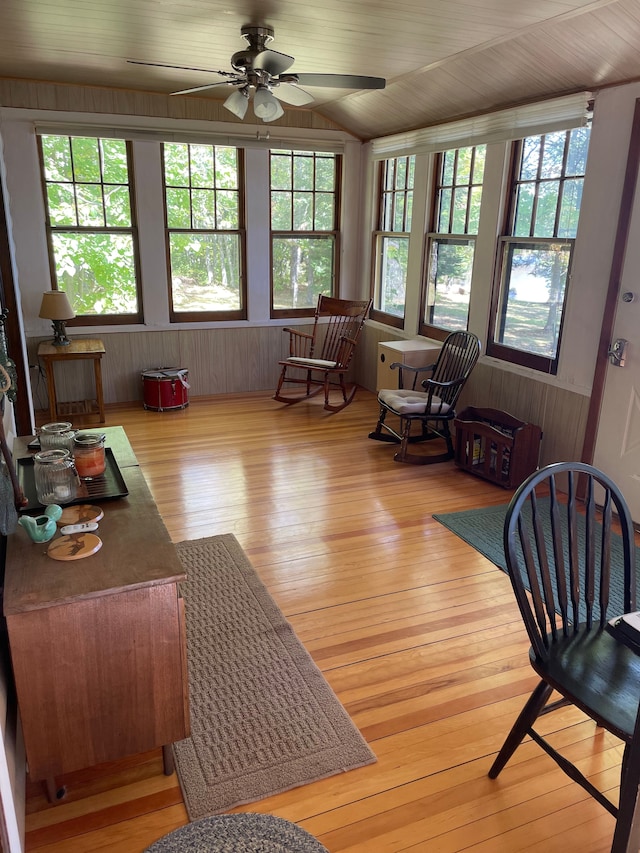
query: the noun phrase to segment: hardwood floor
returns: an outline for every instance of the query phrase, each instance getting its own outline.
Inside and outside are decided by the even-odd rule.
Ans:
[[[188,409],[161,413],[144,411],[141,404],[107,410],[108,425],[124,425],[173,541],[232,532],[378,757],[376,764],[326,779],[236,810],[273,813],[302,825],[334,853],[428,853],[540,851],[547,853],[603,853],[610,849],[614,819],[565,776],[534,743],[523,744],[496,782],[486,776],[493,757],[536,679],[528,663],[528,645],[507,576],[432,518],[432,513],[506,503],[510,493],[456,469],[452,462],[426,467],[395,464],[391,445],[366,439],[378,413],[374,395],[360,390],[352,406],[332,416],[315,401],[285,408],[265,394],[193,400]],[[49,806],[40,785],[28,786],[27,850],[43,853],[139,853],[155,839],[188,821],[176,777],[163,777],[160,751],[66,776],[67,801]],[[617,795],[622,746],[571,708],[546,716],[541,726],[601,789]]]

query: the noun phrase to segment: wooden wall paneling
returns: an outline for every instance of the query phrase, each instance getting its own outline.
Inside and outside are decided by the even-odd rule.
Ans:
[[[242,350],[237,361],[239,370],[237,374],[233,374],[234,385],[229,391],[264,390],[275,389],[275,384],[277,380],[277,369],[279,336],[284,336],[279,327],[254,328],[244,329],[241,344]]]
[[[225,373],[226,369],[226,355],[223,341],[220,337],[221,330],[214,329],[182,330],[179,335],[180,366],[189,371],[190,397],[215,394],[226,393]]]
[[[106,351],[103,361],[103,378],[106,403],[125,403],[143,399],[142,371],[154,367],[186,368],[189,372],[190,398],[223,394],[275,390],[279,372],[278,361],[287,355],[288,336],[280,326],[264,327],[220,328],[108,333],[103,335]],[[481,362],[477,365],[464,390],[459,405],[459,410],[471,405],[497,408],[525,421],[538,424],[544,431],[541,459],[545,462],[579,458],[579,445],[585,432],[588,398],[520,374],[502,370]],[[379,342],[403,339],[387,329],[365,324],[357,350],[351,375],[358,384],[375,393]],[[73,362],[57,368],[57,386],[61,400],[81,399],[92,394],[93,377],[90,363]],[[35,403],[46,404],[46,385],[38,380],[38,373],[31,371]],[[30,340],[28,346],[30,363],[37,363],[36,351],[40,338]],[[297,327],[311,331],[311,324]]]
[[[516,418],[539,425],[543,417],[545,407],[546,391],[550,386],[525,376],[502,370],[503,376],[503,393],[500,408],[512,414],[518,412]]]
[[[486,407],[490,405],[486,401],[493,398],[491,393],[493,374],[496,372],[482,362],[478,362],[467,382],[461,394],[458,405],[458,412],[468,406]]]
[[[286,354],[286,337],[280,327],[247,327],[191,330],[180,331],[180,352],[181,366],[188,369],[192,396],[197,396],[275,389],[278,373],[278,360]]]
[[[260,384],[260,390],[275,390],[280,372],[279,360],[288,356],[288,335],[282,331],[282,327],[270,327],[264,330],[269,334],[263,334],[255,341],[256,345],[255,352],[258,360],[256,366]]]
[[[47,82],[36,82],[3,78],[0,81],[0,103],[7,107],[94,113],[157,117],[175,119],[219,121],[231,124],[243,124],[222,106],[222,101],[209,98],[173,97],[166,94]],[[314,111],[288,107],[283,117],[277,121],[277,126],[323,130],[343,130],[336,123]]]
[[[551,462],[580,460],[589,411],[589,397],[584,395],[547,385],[547,398],[544,422],[542,426],[544,433],[541,456],[541,464],[547,464]]]
[[[143,399],[143,385],[141,375],[145,370],[161,367],[185,368],[189,371],[190,397],[275,389],[279,372],[278,361],[288,354],[288,337],[279,326],[266,327],[222,328],[107,333],[102,336],[106,351],[102,362],[105,402],[109,404],[130,402]],[[92,395],[93,377],[92,370],[80,361],[56,366],[57,388],[61,401],[84,398]],[[46,407],[46,384],[39,382],[38,372],[32,371],[31,381],[37,408]],[[37,346],[42,338],[29,340],[29,363],[37,364]],[[306,325],[298,328],[309,332],[312,327]]]
[[[132,337],[131,350],[132,362],[129,368],[140,373],[145,370],[160,367],[171,367],[180,368],[185,365],[180,364],[180,345],[179,332],[175,330],[163,330],[155,332],[149,332],[121,333]],[[109,340],[110,336],[106,336],[105,343],[107,350],[106,360],[109,353]],[[112,342],[117,345],[119,340]]]
[[[143,389],[141,375],[144,370],[160,367],[182,368],[186,365],[179,364],[180,354],[179,331],[165,330],[161,332],[126,332],[103,336],[106,352],[104,359],[106,370],[109,363],[110,353],[113,353],[116,359],[126,354],[129,348],[129,364],[122,364],[122,370],[128,375],[130,384],[125,386],[135,394],[126,400],[114,399],[104,396],[107,403],[124,402],[143,399]],[[122,337],[129,337],[128,345],[122,341]]]
[[[498,369],[482,363],[476,367],[463,392],[458,410],[470,405],[500,409],[520,419],[540,426],[543,431],[541,447],[540,464],[546,464],[555,461],[569,461],[579,459],[586,425],[589,397],[548,384],[530,377]]]
[[[102,361],[103,386],[105,402],[133,401],[141,398],[141,383],[140,370],[133,369],[134,359],[132,352],[135,334],[128,333],[107,334],[100,338],[104,341],[106,351]]]

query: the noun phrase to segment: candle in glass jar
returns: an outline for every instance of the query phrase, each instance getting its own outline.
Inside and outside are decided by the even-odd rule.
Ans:
[[[96,434],[82,433],[75,436],[74,441],[74,454],[75,466],[78,474],[82,479],[89,480],[101,476],[106,470],[105,443],[105,434]]]

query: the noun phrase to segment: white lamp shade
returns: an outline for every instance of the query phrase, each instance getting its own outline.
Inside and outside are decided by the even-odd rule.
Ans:
[[[242,120],[247,112],[248,104],[248,95],[241,90],[236,90],[225,100],[223,106],[237,117]]]
[[[258,86],[254,96],[254,112],[256,116],[267,122],[275,120],[284,114],[284,110],[279,102],[267,88],[263,86]]]
[[[71,305],[65,292],[52,290],[44,293],[43,294],[39,315],[40,318],[52,320],[67,320],[75,317],[75,313]]]

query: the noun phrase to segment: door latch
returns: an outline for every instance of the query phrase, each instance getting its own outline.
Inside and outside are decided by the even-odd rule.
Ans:
[[[614,341],[609,348],[608,355],[610,361],[613,366],[624,367],[625,363],[626,348],[628,342],[626,339],[620,338]]]

